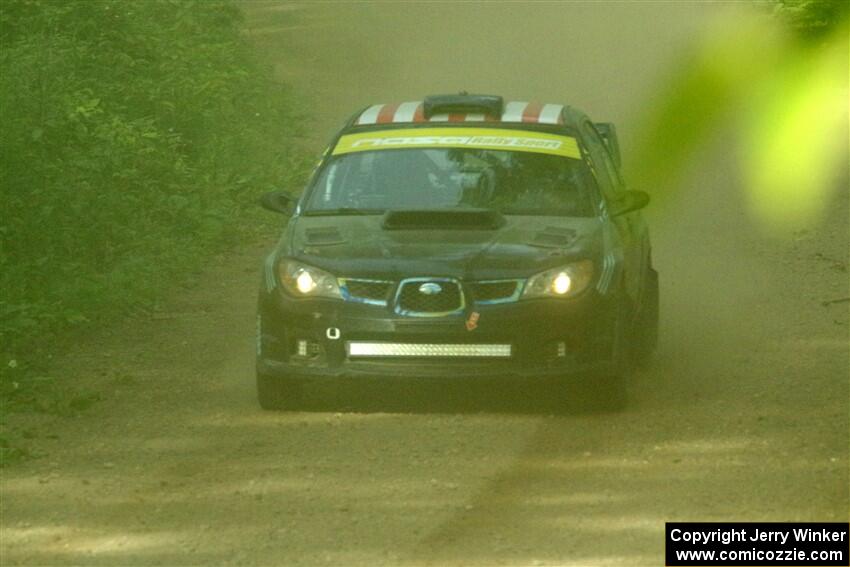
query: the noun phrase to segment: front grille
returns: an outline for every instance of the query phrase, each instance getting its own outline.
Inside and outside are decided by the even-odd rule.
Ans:
[[[513,300],[519,284],[516,280],[508,280],[506,281],[480,282],[471,285],[476,301],[481,302],[501,302]]]
[[[345,297],[348,300],[372,303],[386,304],[392,286],[391,282],[368,280],[347,279],[342,282],[342,290]]]
[[[401,314],[422,315],[428,315],[445,314],[461,310],[464,305],[463,296],[458,281],[437,279],[433,280],[419,279],[403,282],[398,293],[397,309]],[[432,289],[432,293],[426,293],[428,287]]]

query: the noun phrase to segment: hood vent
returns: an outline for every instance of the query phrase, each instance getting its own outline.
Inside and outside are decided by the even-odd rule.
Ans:
[[[576,234],[575,230],[569,228],[551,227],[545,228],[537,233],[529,243],[531,245],[543,247],[562,247],[571,243],[575,238]]]
[[[495,230],[503,226],[505,221],[499,212],[486,209],[467,209],[465,210],[426,210],[390,211],[385,214],[382,226],[386,230]]]
[[[329,227],[325,228],[307,228],[304,234],[307,244],[315,246],[340,244],[345,242],[345,240],[337,228],[333,227]]]

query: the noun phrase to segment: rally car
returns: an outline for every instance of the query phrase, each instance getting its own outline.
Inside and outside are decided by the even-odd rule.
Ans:
[[[603,407],[623,407],[627,375],[634,364],[648,361],[656,346],[658,321],[658,276],[653,267],[648,230],[639,210],[648,204],[648,194],[626,189],[620,171],[620,154],[615,128],[611,123],[595,123],[577,109],[566,105],[503,101],[501,96],[461,94],[426,97],[423,101],[372,105],[355,114],[332,140],[303,193],[296,199],[286,192],[267,193],[261,201],[266,208],[291,215],[278,243],[266,259],[259,297],[256,378],[260,405],[265,409],[298,408],[303,384],[308,381],[371,376],[405,380],[431,378],[508,377],[528,382],[553,377],[563,384],[564,401],[577,400]]]

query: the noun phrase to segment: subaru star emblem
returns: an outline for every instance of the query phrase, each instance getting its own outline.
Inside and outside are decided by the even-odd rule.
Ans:
[[[433,282],[429,282],[421,285],[418,289],[420,293],[427,295],[434,295],[438,294],[442,291],[442,287],[438,284]]]

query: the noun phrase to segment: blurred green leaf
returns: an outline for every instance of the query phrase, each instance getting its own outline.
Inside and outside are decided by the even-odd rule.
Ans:
[[[746,198],[753,216],[765,230],[778,230],[814,219],[824,209],[835,186],[834,179],[839,167],[846,166],[848,88],[847,7],[833,10],[812,2],[785,3],[778,6],[780,15],[795,10],[797,26],[806,21],[820,29],[815,42],[807,34],[795,35],[785,20],[752,13],[737,13],[713,24],[681,64],[647,114],[633,168],[635,182],[662,198],[674,191],[692,156],[711,141],[716,132],[735,132],[737,139],[723,141],[730,152],[736,152],[744,170]],[[812,15],[808,21],[801,13]]]

